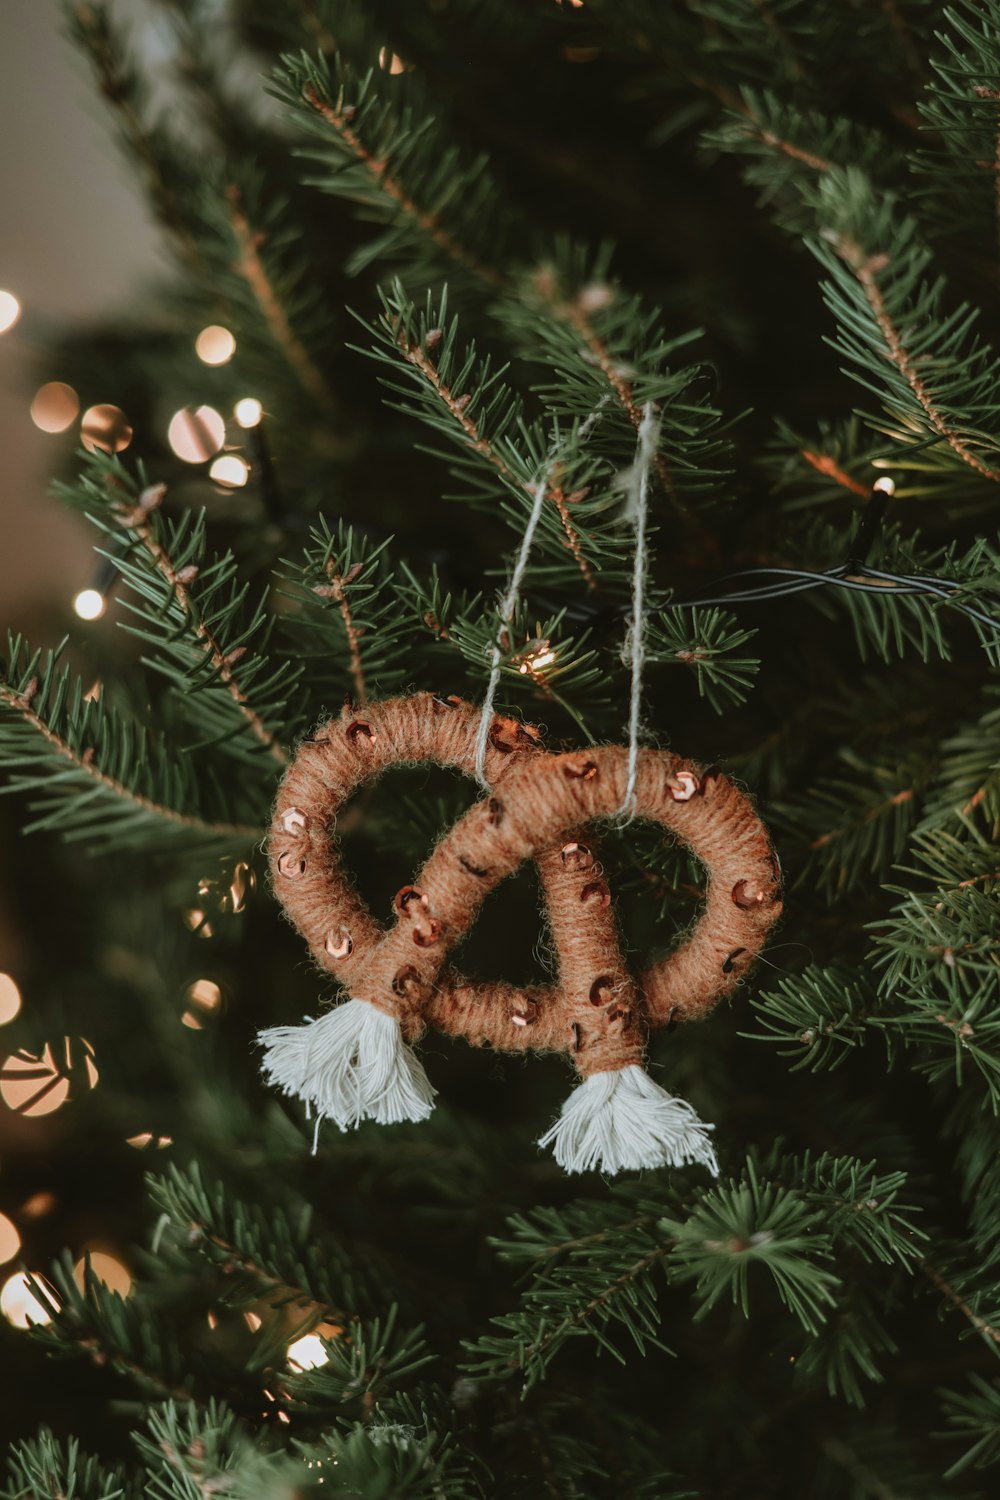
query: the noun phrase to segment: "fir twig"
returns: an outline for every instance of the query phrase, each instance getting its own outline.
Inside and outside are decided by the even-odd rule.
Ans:
[[[321,407],[336,407],[336,400],[323,374],[294,330],[266,268],[260,252],[263,235],[254,230],[248,218],[237,186],[231,183],[226,186],[225,197],[229,220],[238,251],[234,269],[246,281],[270,332],[302,386]]]
[[[169,586],[180,609],[190,622],[194,634],[217,676],[255,737],[280,765],[288,764],[288,753],[249,702],[235,677],[232,653],[226,654],[194,600],[188,586],[192,579],[187,576],[188,570],[176,568],[164,544],[155,533],[148,515],[132,513],[125,518],[125,523]]]

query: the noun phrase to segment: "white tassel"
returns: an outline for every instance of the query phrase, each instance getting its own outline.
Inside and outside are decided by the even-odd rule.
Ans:
[[[564,1105],[559,1119],[539,1141],[539,1146],[553,1146],[556,1160],[570,1174],[596,1169],[611,1174],[628,1169],[700,1163],[718,1177],[718,1164],[708,1134],[714,1127],[701,1121],[690,1105],[666,1093],[640,1066],[632,1065],[620,1070],[593,1074],[576,1088]]]
[[[417,1055],[404,1041],[399,1022],[367,1001],[352,999],[302,1026],[271,1028],[257,1035],[266,1052],[261,1067],[268,1081],[288,1095],[301,1099],[314,1109],[319,1118],[331,1118],[343,1131],[369,1118],[381,1124],[425,1120],[432,1111],[435,1092]]]

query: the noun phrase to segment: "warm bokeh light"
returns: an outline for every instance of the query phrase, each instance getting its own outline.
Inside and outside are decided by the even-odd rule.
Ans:
[[[0,289],[0,334],[6,333],[15,325],[21,315],[21,305],[17,297],[9,291]]]
[[[92,621],[98,619],[104,614],[106,607],[106,599],[98,590],[91,588],[86,588],[76,594],[73,601],[73,609],[79,618],[86,621]]]
[[[18,1231],[14,1224],[6,1215],[0,1214],[0,1263],[8,1262],[16,1256],[21,1246],[21,1239]]]
[[[184,911],[183,919],[188,928],[200,938],[212,938],[213,930],[210,922],[206,920],[206,913],[203,908],[193,907]]]
[[[300,1337],[287,1347],[287,1359],[292,1368],[301,1372],[320,1367],[328,1362],[329,1357],[320,1337],[314,1333]]]
[[[245,1323],[251,1332],[258,1332],[262,1325],[262,1320],[260,1316],[251,1311],[245,1311],[243,1315]]]
[[[184,462],[198,464],[206,462],[220,450],[225,440],[225,423],[220,413],[210,406],[203,405],[196,408],[186,407],[175,413],[168,426],[168,442],[175,455]]]
[[[113,1253],[95,1246],[78,1259],[74,1267],[74,1278],[80,1288],[84,1289],[85,1268],[88,1262],[94,1277],[108,1288],[123,1297],[127,1296],[132,1286],[132,1278],[124,1265]]]
[[[78,1089],[95,1087],[99,1077],[91,1044],[84,1039],[65,1037],[58,1043],[47,1045],[39,1056],[20,1050],[6,1057],[0,1067],[0,1096],[10,1110],[32,1118],[49,1114],[59,1108],[67,1101],[74,1083]]]
[[[245,460],[234,454],[226,454],[216,458],[210,466],[209,475],[215,482],[227,488],[233,489],[245,486],[249,480],[250,469]]]
[[[88,451],[120,452],[127,448],[132,441],[133,429],[123,411],[115,405],[103,403],[88,408],[81,420],[81,441]]]
[[[896,486],[895,482],[890,476],[886,475],[876,480],[873,486],[873,490],[892,496],[895,492]]]
[[[48,1324],[51,1320],[50,1314],[30,1289],[28,1282],[28,1275],[24,1272],[16,1272],[0,1287],[0,1311],[10,1324],[15,1327],[25,1329],[34,1324]]]
[[[220,987],[212,980],[202,977],[189,985],[186,991],[187,1007],[181,1017],[183,1024],[192,1029],[202,1029],[204,1019],[218,1013],[222,1004],[222,993]]]
[[[43,1191],[33,1194],[20,1206],[19,1213],[23,1219],[34,1220],[44,1217],[54,1209],[57,1201],[55,1195],[50,1192]]]
[[[239,426],[245,429],[256,427],[261,422],[263,411],[261,402],[256,397],[246,397],[239,400],[234,407],[234,416]]]
[[[248,899],[255,889],[255,873],[246,861],[238,861],[233,870],[224,903],[234,915],[244,911]]]
[[[20,1011],[22,1002],[19,987],[11,975],[4,973],[0,973],[0,1024],[6,1024],[15,1018]]]
[[[71,386],[62,382],[54,381],[42,385],[36,393],[30,408],[31,419],[41,431],[51,434],[61,433],[71,426],[78,414],[80,405],[77,393]]]
[[[166,1135],[160,1136],[146,1130],[126,1139],[126,1143],[136,1149],[164,1149],[173,1144],[172,1138]]]
[[[190,1003],[195,1005],[200,1009],[210,1013],[216,1011],[221,1004],[222,997],[220,988],[214,981],[201,977],[189,986],[187,992],[187,998]]]
[[[236,348],[236,340],[229,330],[219,325],[211,325],[201,330],[195,341],[195,348],[198,358],[207,365],[215,366],[227,363],[234,353]]]
[[[402,58],[383,46],[379,53],[379,65],[382,70],[387,71],[392,75],[398,75],[406,71],[406,65]]]

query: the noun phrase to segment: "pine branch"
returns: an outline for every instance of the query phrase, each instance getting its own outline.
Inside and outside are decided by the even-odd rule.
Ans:
[[[931,1283],[952,1306],[957,1309],[983,1339],[996,1345],[1000,1345],[1000,1330],[979,1316],[962,1296],[940,1273],[929,1261],[923,1260],[920,1264],[920,1268]]]
[[[59,665],[59,652],[33,655],[19,638],[8,638],[6,677],[0,681],[0,766],[8,775],[6,790],[28,795],[35,818],[26,831],[56,831],[69,840],[84,840],[92,849],[197,850],[239,847],[259,839],[260,825],[213,818],[209,810],[226,809],[231,799],[209,773],[196,774],[190,759],[172,753],[158,734],[128,719],[85,690],[83,682]]]
[[[974,235],[992,266],[1000,241],[1000,8],[994,0],[984,0],[982,4],[961,3],[943,8],[943,29],[934,34],[940,49],[930,55],[931,80],[917,104],[930,143],[913,156],[920,186],[922,210],[942,235]]]
[[[818,208],[822,240],[811,247],[831,278],[824,286],[824,298],[839,327],[835,347],[850,362],[852,376],[881,399],[887,417],[868,419],[871,425],[894,441],[893,467],[933,471],[940,484],[948,477],[957,498],[959,474],[973,475],[968,493],[981,499],[981,480],[996,484],[1000,475],[994,456],[1000,454],[991,431],[998,408],[995,393],[1000,375],[1000,363],[992,349],[973,333],[977,313],[965,303],[946,313],[943,278],[928,279],[933,257],[920,240],[915,220],[900,215],[891,195],[879,193],[862,173],[838,170],[827,174],[820,186]]]
[[[883,1006],[877,1024],[889,1028],[905,1045],[919,1047],[916,1066],[932,1078],[952,1078],[960,1084],[969,1070],[984,1086],[983,1102],[994,1110],[1000,1107],[1000,1022],[992,997],[1000,954],[996,920],[997,888],[993,881],[978,879],[995,854],[986,840],[974,838],[959,839],[941,830],[916,837],[911,851],[917,864],[906,872],[911,883],[886,887],[898,898],[891,917],[873,924]],[[903,1008],[887,1015],[888,1001]]]
[[[318,1417],[342,1417],[345,1408],[358,1407],[363,1418],[370,1418],[375,1405],[391,1397],[418,1372],[435,1362],[424,1341],[422,1327],[403,1329],[397,1327],[397,1309],[393,1304],[384,1320],[354,1323],[346,1335],[322,1342],[326,1358],[322,1364],[286,1379],[285,1383],[293,1404]]]
[[[570,519],[570,506],[589,516],[595,513],[595,505],[587,503],[591,480],[600,471],[587,456],[587,432],[581,423],[552,441],[537,423],[526,423],[519,398],[502,383],[503,368],[494,370],[488,359],[479,359],[474,344],[463,348],[458,344],[458,320],[449,317],[445,295],[436,307],[429,297],[421,315],[398,281],[389,295],[383,294],[383,314],[371,330],[378,342],[373,350],[365,351],[405,377],[385,382],[405,398],[397,408],[429,423],[459,449],[458,469],[494,504],[497,485],[515,498],[522,527],[525,504],[532,505],[537,484],[544,482],[553,509],[544,508],[539,542],[555,537],[572,558],[590,590],[597,584],[589,554],[596,554],[594,531],[582,536]],[[612,476],[604,463],[605,485]]]
[[[267,240],[266,232],[254,229],[248,217],[242,194],[234,182],[225,188],[224,198],[237,253],[234,270],[247,284],[268,330],[303,388],[320,407],[337,409],[339,403],[322,372],[295,331],[260,251]]]
[[[864,1045],[868,1035],[868,1020],[878,1010],[875,991],[845,965],[823,969],[812,966],[801,974],[782,978],[776,988],[751,997],[751,1003],[763,1030],[758,1032],[741,1032],[743,1036],[777,1045],[780,1055],[794,1058],[790,1070],[831,1071],[847,1061],[853,1049]]]
[[[377,258],[409,261],[429,254],[480,285],[495,289],[505,279],[479,248],[497,245],[497,205],[504,201],[483,157],[467,158],[441,135],[417,80],[402,80],[390,99],[387,80],[373,68],[360,75],[339,54],[332,61],[286,54],[275,77],[275,94],[291,107],[297,119],[321,144],[302,153],[320,162],[327,170],[311,184],[358,204],[366,214],[386,226],[383,233],[351,255],[347,268],[354,274]]]
[[[221,1494],[232,1500],[256,1500],[265,1495],[276,1500],[288,1500],[301,1493],[309,1478],[302,1460],[270,1448],[260,1433],[243,1424],[223,1402],[212,1399],[202,1405],[190,1401],[178,1408],[172,1401],[146,1413],[146,1431],[139,1430],[132,1435],[143,1465],[143,1496],[155,1496],[157,1500],[217,1500]]]
[[[29,1290],[46,1311],[49,1322],[31,1324],[32,1337],[53,1353],[87,1355],[97,1367],[109,1365],[132,1381],[153,1400],[191,1401],[190,1352],[179,1348],[174,1329],[135,1294],[125,1299],[98,1279],[85,1259],[82,1289],[76,1282],[71,1255],[67,1250],[51,1269],[52,1285],[31,1277]]]
[[[705,697],[720,715],[730,706],[746,700],[760,665],[758,657],[742,654],[740,649],[758,633],[754,628],[741,628],[732,612],[719,609],[682,608],[678,606],[662,610],[649,622],[647,640],[648,660],[682,665],[694,674],[700,696]]]
[[[191,1163],[185,1170],[175,1167],[148,1179],[149,1194],[186,1245],[193,1246],[228,1278],[227,1299],[236,1303],[264,1298],[275,1307],[291,1306],[304,1308],[311,1325],[325,1320],[343,1323],[379,1306],[385,1286],[386,1269],[378,1263],[364,1266],[329,1235],[318,1239],[311,1230],[311,1209],[300,1209],[294,1222],[280,1207],[249,1204],[232,1195],[224,1183],[205,1180],[197,1163]],[[373,1288],[378,1277],[381,1293]]]
[[[101,96],[107,100],[116,113],[125,147],[141,166],[152,206],[157,218],[190,268],[200,266],[201,255],[188,218],[182,206],[182,193],[188,184],[180,153],[162,127],[148,125],[143,117],[145,104],[141,79],[129,61],[106,4],[96,0],[67,0],[66,8],[69,36],[88,55]]]
[[[0,1491],[3,1500],[86,1500],[138,1500],[139,1493],[119,1468],[109,1469],[95,1457],[82,1453],[79,1442],[75,1437],[60,1439],[47,1427],[42,1427],[35,1438],[12,1444],[8,1454],[8,1480]]]
[[[283,586],[295,606],[282,617],[282,632],[288,641],[288,654],[303,663],[306,684],[310,693],[310,717],[316,719],[347,694],[362,705],[370,694],[386,695],[399,688],[413,675],[413,624],[400,604],[406,593],[391,569],[387,541],[376,546],[342,521],[333,530],[324,517],[312,528],[299,560],[285,564]]]
[[[125,627],[154,649],[147,661],[178,690],[178,705],[204,725],[210,743],[260,769],[261,752],[280,766],[289,758],[269,720],[281,718],[299,675],[295,666],[269,664],[265,655],[271,628],[263,598],[248,619],[243,616],[248,586],[240,582],[232,553],[209,559],[204,516],[184,512],[175,520],[165,520],[160,512],[167,486],[147,486],[141,468],[134,478],[116,458],[100,453],[91,455],[77,484],[55,486],[60,499],[85,513],[111,543],[106,555],[133,592],[124,602],[139,624]],[[251,691],[261,696],[260,709],[251,702]]]

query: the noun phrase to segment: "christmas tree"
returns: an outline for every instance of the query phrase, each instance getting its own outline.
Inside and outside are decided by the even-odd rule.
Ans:
[[[991,1494],[1000,1453],[1000,852],[1000,556],[994,539],[999,470],[1000,3],[848,0],[269,0],[265,6],[162,0],[181,103],[164,112],[107,7],[73,2],[65,14],[176,265],[129,325],[68,337],[46,355],[38,381],[83,414],[53,490],[92,527],[96,575],[64,644],[9,639],[0,680],[0,759],[18,827],[16,897],[34,932],[3,984],[2,1295],[9,1497],[234,1496],[477,1497],[929,1497]],[[714,1124],[711,1152],[686,1165],[567,1173],[539,1141],[571,1090],[564,1058],[487,1051],[429,1030],[417,1046],[437,1103],[426,1119],[337,1130],[262,1078],[257,1032],[296,1026],[348,995],[315,968],[268,872],[266,836],[281,778],[331,722],[369,736],[384,699],[413,697],[446,715],[458,700],[533,756],[666,749],[746,790],[770,830],[785,878],[782,919],[752,972],[727,954],[729,999],[702,1025],[678,1015],[652,1037],[648,1074]],[[420,863],[484,793],[473,775],[389,761],[337,819],[338,852],[377,921],[406,920]],[[601,825],[602,875],[634,973],[672,952],[705,907],[705,865],[626,803]],[[544,995],[556,958],[531,860],[490,895],[456,959],[475,980]]]

